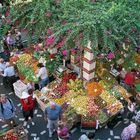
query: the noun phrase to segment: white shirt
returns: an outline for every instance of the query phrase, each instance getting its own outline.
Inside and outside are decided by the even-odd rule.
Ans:
[[[12,66],[8,67],[4,70],[4,75],[2,76],[6,77],[6,76],[10,77],[15,75],[16,74],[15,71],[14,67]]]
[[[43,68],[40,68],[38,74],[37,75],[38,79],[40,77],[42,80],[48,78],[48,76],[47,69],[45,67],[41,67]]]
[[[88,137],[84,134],[81,136],[80,137],[78,140],[88,140]]]
[[[133,103],[130,105],[128,105],[128,108],[130,112],[134,112],[135,110],[135,105]]]
[[[4,63],[0,63],[0,71],[4,71],[5,67],[6,69],[6,64]]]

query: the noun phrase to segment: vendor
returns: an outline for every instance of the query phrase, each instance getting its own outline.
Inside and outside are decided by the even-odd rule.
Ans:
[[[125,88],[126,88],[128,92],[132,92],[131,91],[134,86],[135,82],[135,72],[137,72],[133,69],[132,68],[131,72],[127,72],[124,79],[125,84]]]
[[[9,86],[12,90],[13,91],[14,91],[13,84],[15,81],[16,83],[16,73],[14,67],[12,65],[11,66],[9,62],[6,63],[6,68],[4,70],[4,75],[2,72],[1,74],[5,79],[6,77],[6,80],[9,85]]]
[[[40,63],[37,65],[39,69],[36,76],[39,78],[40,78],[40,83],[39,81],[40,89],[41,89],[46,86],[49,82],[48,72],[45,66],[41,63]]]

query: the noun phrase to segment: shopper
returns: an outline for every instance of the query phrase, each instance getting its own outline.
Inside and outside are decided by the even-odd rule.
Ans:
[[[45,66],[41,63],[39,63],[38,66],[39,69],[36,76],[39,78],[40,78],[40,83],[39,81],[40,89],[41,89],[46,86],[49,82],[49,79],[47,70]]]
[[[122,133],[121,134],[121,140],[130,140],[136,136],[137,129],[137,125],[134,123],[131,124],[123,129]]]
[[[15,113],[16,109],[14,105],[12,100],[6,97],[5,94],[1,94],[0,97],[0,119],[2,122],[6,122],[10,127],[12,127],[16,126],[16,123],[14,117],[15,117]]]
[[[58,123],[59,119],[61,119],[61,117],[62,111],[61,106],[58,105],[53,102],[50,102],[50,106],[48,106],[45,110],[45,119],[46,117],[48,121],[48,125],[47,126],[49,130],[49,137],[52,137],[54,130],[57,131]]]
[[[0,73],[3,74],[4,74],[4,70],[6,69],[6,62],[5,64],[4,59],[1,58],[0,61]],[[7,83],[7,78],[5,77],[3,77],[3,84],[6,89]]]
[[[3,58],[1,58],[0,61],[0,72],[4,73],[4,71],[6,67],[6,63],[5,63]]]
[[[70,135],[68,127],[67,127],[65,122],[60,121],[58,127],[57,133],[58,135],[58,139],[61,140],[66,140],[70,138]]]
[[[127,117],[131,119],[132,119],[133,115],[135,114],[136,104],[134,98],[130,98],[128,102],[128,106],[127,106],[129,113],[128,111]]]
[[[12,51],[14,46],[14,41],[10,32],[9,32],[7,36],[6,41],[9,51]]]
[[[22,95],[20,99],[20,100],[22,107],[23,115],[25,119],[25,121],[29,121],[27,120],[30,119],[32,120],[33,116],[34,102],[32,99],[32,97],[28,94],[29,93],[24,91],[22,94]],[[34,124],[33,121],[32,124]]]
[[[80,137],[78,140],[94,140],[95,134],[96,133],[91,133],[87,134],[84,134],[81,136]]]
[[[22,39],[21,36],[21,32],[17,29],[15,29],[15,41],[17,49],[21,50],[22,49],[23,49]]]
[[[9,87],[10,87],[12,91],[14,91],[13,84],[15,81],[16,83],[16,73],[14,67],[12,65],[11,66],[9,62],[6,63],[6,68],[4,70],[4,75],[2,72],[1,75],[6,79],[6,83],[7,82]]]
[[[2,59],[6,60],[6,56],[4,51],[4,47],[3,40],[0,40],[0,58],[4,58]]]

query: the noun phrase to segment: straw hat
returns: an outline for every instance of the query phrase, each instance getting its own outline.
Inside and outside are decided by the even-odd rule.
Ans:
[[[25,91],[23,92],[22,93],[21,99],[25,99],[29,97],[31,95],[27,94],[29,93]]]

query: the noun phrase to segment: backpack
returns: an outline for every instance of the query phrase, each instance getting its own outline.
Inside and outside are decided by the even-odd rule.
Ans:
[[[7,98],[10,103],[11,107],[12,105],[11,112],[13,113],[14,112],[14,108],[10,99],[8,98]],[[3,115],[4,110],[2,102],[1,104],[0,102],[2,113]]]

